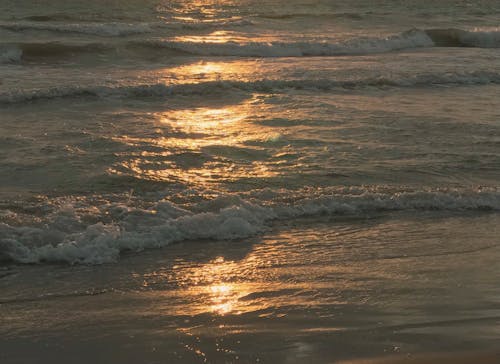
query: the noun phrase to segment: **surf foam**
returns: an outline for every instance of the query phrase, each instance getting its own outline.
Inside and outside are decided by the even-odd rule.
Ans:
[[[339,43],[318,42],[320,43],[308,42],[227,42],[222,43],[206,42],[173,41],[169,40],[161,41],[155,41],[149,42],[153,46],[157,46],[182,51],[191,54],[207,56],[229,56],[252,57],[291,57],[314,56],[334,56],[379,53],[412,48],[425,47],[432,47],[434,43],[425,32],[417,30],[412,30],[403,33],[383,38],[359,38]]]
[[[493,190],[470,190],[466,191],[452,190],[379,192],[353,188],[335,192],[319,191],[313,195],[283,190],[276,191],[268,190],[253,192],[253,196],[223,195],[210,200],[187,206],[178,206],[167,200],[162,200],[146,208],[138,208],[121,204],[104,204],[93,209],[80,209],[66,204],[48,214],[48,220],[37,226],[16,226],[0,223],[0,257],[20,263],[63,262],[74,264],[98,264],[116,261],[122,251],[140,251],[144,249],[162,247],[179,241],[206,239],[221,240],[245,238],[263,232],[275,220],[324,215],[344,215],[357,216],[384,211],[500,211],[500,192]],[[84,224],[85,216],[91,211],[94,220],[102,220],[93,224]]]

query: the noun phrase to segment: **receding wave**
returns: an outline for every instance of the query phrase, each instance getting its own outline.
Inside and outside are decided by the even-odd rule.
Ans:
[[[458,73],[454,72],[439,74],[430,73],[406,77],[381,77],[347,80],[312,79],[278,80],[235,81],[231,80],[211,81],[198,83],[176,84],[166,84],[162,83],[150,84],[105,86],[68,86],[29,90],[16,90],[0,93],[0,103],[4,105],[37,101],[77,97],[90,97],[101,98],[114,97],[133,98],[202,95],[209,95],[227,91],[258,92],[264,93],[271,92],[277,92],[289,89],[301,90],[324,91],[370,87],[428,87],[444,85],[475,85],[500,84],[500,74],[495,72],[477,71]]]
[[[344,215],[355,216],[386,211],[500,211],[500,193],[495,190],[474,190],[462,191],[454,190],[383,192],[350,189],[341,193],[322,193],[284,198],[283,194],[293,196],[293,191],[263,191],[261,199],[230,195],[224,195],[211,200],[185,206],[177,205],[167,200],[160,200],[143,209],[124,204],[108,203],[83,209],[67,203],[48,214],[48,220],[38,226],[18,226],[0,222],[0,258],[22,263],[59,262],[94,264],[116,261],[122,251],[138,251],[149,248],[160,247],[186,240],[213,239],[221,240],[245,238],[263,232],[274,220],[323,215]],[[8,211],[11,221],[16,219],[16,212]],[[89,224],[83,221],[94,221]]]

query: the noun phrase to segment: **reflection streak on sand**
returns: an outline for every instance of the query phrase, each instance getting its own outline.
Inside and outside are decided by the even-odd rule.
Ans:
[[[345,282],[327,282],[314,278],[336,272],[339,267],[331,266],[305,270],[293,263],[290,267],[284,267],[271,256],[275,253],[272,247],[253,250],[241,259],[233,260],[222,255],[203,263],[196,263],[188,260],[182,261],[170,268],[152,273],[143,277],[146,286],[151,288],[169,282],[178,287],[175,291],[165,291],[164,294],[174,297],[184,303],[178,306],[168,306],[169,314],[178,309],[178,314],[192,316],[211,314],[217,316],[231,316],[252,313],[267,319],[280,319],[287,316],[294,307],[309,307],[327,304],[341,305],[346,303],[343,298],[334,293],[330,293],[327,298],[316,295],[337,285],[344,287]],[[338,327],[322,327],[314,329],[325,331],[338,331]],[[302,260],[302,249],[292,254],[298,260]],[[307,331],[311,329],[308,324],[300,329]],[[355,289],[354,283],[351,288]]]
[[[195,267],[187,270],[182,267],[174,272],[177,277],[177,281],[183,284],[183,282],[190,284],[186,292],[190,299],[195,304],[190,307],[191,314],[195,314],[207,312],[223,315],[230,313],[235,314],[241,313],[245,310],[244,306],[239,299],[251,293],[251,285],[233,281],[238,270],[238,263],[233,261],[226,261],[223,257],[219,257],[199,267]]]

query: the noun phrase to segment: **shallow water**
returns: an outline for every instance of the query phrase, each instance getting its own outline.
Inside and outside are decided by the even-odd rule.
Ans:
[[[299,363],[308,360],[323,362],[354,358],[413,354],[421,352],[483,350],[495,348],[498,341],[498,254],[498,216],[489,214],[454,214],[444,217],[439,213],[426,213],[417,218],[411,214],[392,213],[381,216],[301,219],[287,222],[258,238],[235,242],[193,242],[176,244],[163,254],[151,251],[124,257],[120,263],[100,266],[11,268],[1,278],[3,322],[0,346],[8,362],[27,362],[34,356],[43,361],[59,362],[61,357],[71,357],[75,363],[86,363],[98,352],[101,362],[118,361],[125,363],[166,361],[181,362],[284,362]],[[29,352],[18,350],[22,345],[31,347]]]
[[[61,327],[79,337],[80,324],[95,313],[97,322],[123,322],[109,327],[108,337],[134,329],[155,340],[178,337],[151,358],[192,359],[253,361],[263,344],[263,360],[291,361],[325,355],[332,360],[381,355],[402,349],[408,352],[489,348],[498,337],[497,246],[499,242],[496,228],[500,206],[500,122],[499,2],[442,2],[294,1],[86,1],[52,1],[39,7],[30,0],[0,2],[0,277],[3,323],[13,349],[42,334],[60,338]],[[216,351],[221,336],[237,342],[243,334],[246,348]],[[186,340],[196,334],[210,343],[198,349]],[[65,300],[90,309],[73,317]],[[288,343],[273,352],[281,336],[295,330]],[[164,317],[169,323],[166,333],[156,324],[153,317]],[[82,352],[82,347],[67,343],[68,355]],[[108,341],[90,343],[105,353]],[[94,337],[96,329],[89,327],[81,337]],[[146,311],[146,322],[134,316]],[[341,343],[339,349],[331,349],[332,340]],[[117,305],[118,314],[105,308]],[[470,340],[464,330],[475,331]],[[62,320],[53,312],[64,312]]]

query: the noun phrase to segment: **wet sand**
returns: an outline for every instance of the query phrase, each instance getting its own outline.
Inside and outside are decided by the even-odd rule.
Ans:
[[[499,292],[498,287],[500,248],[494,244],[496,231],[487,228],[498,224],[498,214],[443,216],[429,214],[403,217],[383,216],[360,219],[301,221],[297,227],[294,221],[272,229],[261,238],[222,242],[188,242],[125,257],[117,263],[98,266],[4,266],[0,272],[0,360],[1,364],[62,363],[82,364],[193,363],[342,363],[357,364],[452,363],[456,364],[499,363],[497,349],[500,336]],[[435,241],[447,241],[444,246]]]

